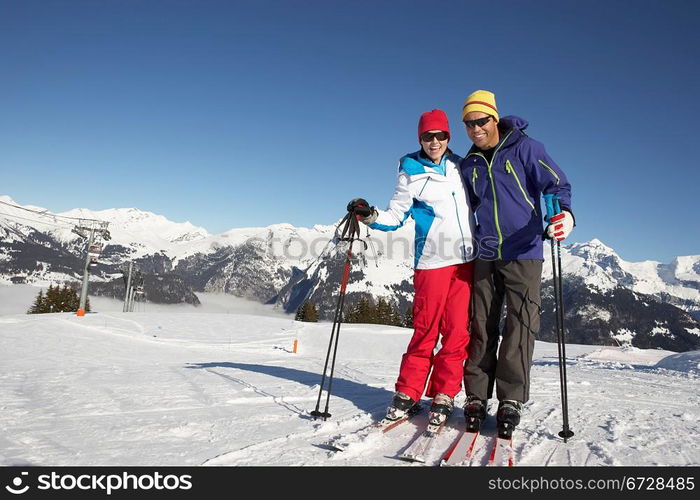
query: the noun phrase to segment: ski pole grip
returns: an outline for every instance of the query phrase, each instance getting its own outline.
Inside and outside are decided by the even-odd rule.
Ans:
[[[544,198],[547,212],[547,216],[545,218],[546,221],[549,222],[553,216],[558,215],[561,211],[560,204],[559,202],[560,198],[558,195],[550,194],[544,194],[543,196]]]

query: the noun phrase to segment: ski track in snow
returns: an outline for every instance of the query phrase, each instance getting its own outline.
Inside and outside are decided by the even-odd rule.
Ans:
[[[330,452],[322,443],[335,436],[350,433],[381,418],[390,399],[401,356],[411,334],[409,330],[378,325],[345,325],[338,352],[329,421],[315,420],[308,414],[316,405],[331,325],[293,322],[290,318],[243,314],[108,313],[90,314],[81,319],[69,314],[0,316],[0,465],[239,465],[418,466],[397,459],[427,423],[427,410],[386,434],[374,434],[351,443],[345,452]],[[556,434],[563,428],[556,345],[537,342],[532,377],[531,400],[527,403],[513,442],[517,466],[699,465],[698,434],[700,417],[697,373],[654,368],[655,362],[672,352],[621,350],[615,361],[595,358],[600,347],[570,345],[567,363],[570,426],[576,435],[565,444]],[[425,465],[436,465],[464,426],[462,394]],[[473,464],[485,466],[495,432],[496,403],[491,400],[481,446],[476,449]],[[294,338],[299,340],[299,354],[290,351]],[[319,406],[325,406],[325,392]]]

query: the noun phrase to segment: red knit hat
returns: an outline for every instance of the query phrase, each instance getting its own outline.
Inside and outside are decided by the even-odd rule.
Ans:
[[[444,111],[438,109],[434,109],[431,111],[423,113],[420,117],[418,127],[418,137],[420,142],[420,136],[425,132],[431,130],[438,130],[447,132],[450,135],[449,125],[447,116]]]

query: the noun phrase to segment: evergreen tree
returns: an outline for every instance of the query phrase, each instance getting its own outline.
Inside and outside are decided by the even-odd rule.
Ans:
[[[48,312],[48,308],[46,299],[44,296],[43,290],[40,290],[31,307],[26,314],[38,314]]]
[[[80,305],[80,298],[77,290],[70,288],[66,287],[66,292],[65,290],[66,295],[65,299],[68,312],[69,311],[77,311]],[[86,311],[89,311],[89,308],[86,303]]]
[[[308,304],[306,317],[305,321],[310,322],[318,322],[318,311],[314,303],[309,301]]]
[[[304,303],[297,308],[295,316],[295,321],[304,321],[304,314],[306,303],[305,301]]]
[[[361,323],[361,308],[362,310],[361,304],[363,300],[363,297],[360,297],[356,302],[348,307],[345,315],[344,316],[344,322],[351,323]]]
[[[401,314],[395,301],[381,297],[375,302],[371,295],[361,295],[353,305],[348,307],[345,315],[344,322],[349,323],[382,324],[394,326],[407,326],[406,322],[407,320],[406,316]],[[409,322],[408,326],[412,327],[411,309],[409,308],[407,312],[409,316],[408,320]]]
[[[409,306],[406,310],[404,314],[404,318],[403,325],[404,326],[408,328],[413,328],[413,315],[412,306]]]
[[[346,307],[343,316],[343,323],[357,323],[356,317],[357,302]]]
[[[375,313],[373,305],[369,298],[364,296],[358,301],[357,308],[357,323],[373,323],[374,321]]]
[[[59,293],[59,289],[58,286],[55,287],[51,284],[47,290],[45,300],[46,298],[46,304],[48,309],[46,312],[52,313],[53,312],[58,312],[55,309],[59,301],[58,297]]]
[[[297,309],[295,317],[295,321],[312,322],[318,322],[318,312],[316,307],[314,303],[307,300]]]
[[[342,317],[342,322],[345,323],[356,323],[355,318],[355,314],[356,304],[352,304],[346,307]]]
[[[403,326],[403,324],[404,320],[399,311],[398,306],[395,306],[392,302],[391,307],[391,323],[389,323],[393,326]]]
[[[63,312],[73,312],[78,310],[80,306],[80,295],[77,289],[70,287],[66,285],[64,289],[64,307]],[[90,312],[91,310],[89,296],[86,300],[85,311]]]
[[[377,302],[375,317],[375,324],[383,324],[387,325],[391,324],[391,317],[392,313],[390,304],[382,297],[380,297]]]
[[[345,316],[347,323],[359,323],[359,300],[353,304],[349,308],[348,306],[347,312]]]
[[[35,314],[61,312],[73,312],[78,311],[80,300],[77,290],[65,284],[63,287],[50,285],[45,295],[43,294],[43,290],[40,291],[28,313]],[[90,312],[90,302],[87,298],[85,310]]]
[[[64,284],[64,286],[58,289],[57,298],[57,303],[55,304],[54,311],[59,312],[63,312],[67,311],[70,303],[72,289],[69,289],[67,285]]]

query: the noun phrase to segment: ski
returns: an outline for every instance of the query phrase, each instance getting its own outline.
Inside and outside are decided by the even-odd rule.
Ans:
[[[428,456],[434,446],[437,437],[444,426],[444,422],[438,425],[432,424],[428,424],[425,430],[414,439],[403,453],[399,454],[398,458],[402,460],[413,462],[425,463]]]
[[[463,431],[457,441],[447,450],[440,463],[441,466],[470,465],[471,461],[480,433],[477,431]]]
[[[514,466],[513,437],[506,438],[498,436],[494,442],[488,462],[487,466],[507,466],[511,467]]]
[[[389,432],[409,420],[421,411],[421,406],[417,404],[404,416],[396,420],[391,420],[384,418],[378,422],[370,424],[350,433],[337,436],[323,443],[323,445],[329,448],[333,451],[337,451],[341,452],[346,450],[351,444],[363,441],[369,436],[377,433],[381,434]]]

